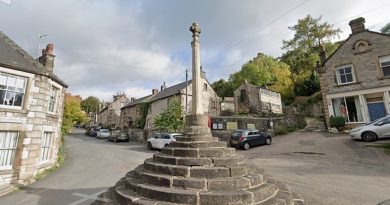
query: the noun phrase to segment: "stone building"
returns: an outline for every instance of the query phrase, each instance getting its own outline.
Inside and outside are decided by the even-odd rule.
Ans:
[[[264,113],[271,113],[269,112],[280,114],[282,113],[282,104],[281,97],[280,93],[279,93],[244,82],[246,83],[243,84],[234,91],[234,107],[236,113],[246,113],[260,115]]]
[[[321,65],[317,67],[320,78],[321,90],[323,99],[324,111],[327,125],[329,125],[329,116],[342,116],[346,118],[346,122],[353,126],[357,124],[366,123],[386,115],[390,110],[390,94],[390,36],[385,34],[375,32],[365,29],[365,18],[358,18],[349,22],[352,32],[350,35],[339,47],[332,55],[327,58],[325,49],[321,50]]]
[[[67,85],[53,73],[54,64],[53,45],[49,44],[42,52],[42,56],[36,60],[4,34],[0,31],[0,194],[6,193],[13,184],[26,184],[35,176],[40,172],[55,165],[57,161],[57,154],[61,139],[61,127],[63,111],[63,103]]]
[[[137,128],[137,124],[136,126],[137,120],[141,119],[142,111],[142,103],[144,103],[149,102],[150,98],[156,94],[158,93],[158,89],[152,89],[152,94],[144,97],[138,98],[140,99],[131,98],[129,102],[121,108],[121,128],[124,129],[128,129]]]
[[[184,110],[184,114],[188,114],[191,113],[192,107],[192,79],[187,82],[183,82],[172,86],[167,88],[166,89],[164,84],[161,91],[155,95],[150,99],[150,108],[147,116],[146,125],[146,129],[153,130],[155,129],[154,124],[154,120],[156,116],[165,111],[170,103],[175,101],[179,101]],[[206,79],[203,77],[201,78],[202,86],[202,104],[204,113],[210,116],[220,116],[220,99]],[[186,87],[187,89],[187,96],[186,93]]]
[[[234,97],[224,97],[222,101],[221,102],[221,115],[230,115],[234,114],[235,111],[234,106]]]
[[[125,94],[117,94],[113,96],[113,101],[105,106],[104,107],[98,114],[97,119],[98,117],[98,124],[99,124],[104,127],[109,127],[113,129],[119,128],[121,124],[121,119],[120,115],[121,113],[121,109],[125,104],[129,102],[129,100],[126,96]]]

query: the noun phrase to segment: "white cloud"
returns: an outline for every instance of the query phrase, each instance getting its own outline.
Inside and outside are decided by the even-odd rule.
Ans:
[[[365,16],[367,28],[377,30],[390,20],[388,10],[390,4],[385,0],[347,0],[343,1],[335,0],[322,1],[310,0],[286,15],[282,15],[302,2],[302,0],[281,1],[267,0],[262,1],[250,0],[243,2],[232,0],[214,0],[184,1],[180,0],[158,1],[149,0],[141,1],[119,1],[61,0],[56,1],[46,0],[35,1],[17,0],[10,5],[0,4],[0,22],[3,32],[36,57],[38,53],[39,34],[49,34],[46,38],[41,40],[40,44],[55,43],[56,64],[55,72],[70,85],[69,91],[84,96],[95,95],[101,98],[109,98],[117,92],[125,92],[132,96],[140,96],[150,93],[152,88],[159,88],[162,82],[166,81],[168,86],[185,80],[185,68],[191,68],[191,34],[188,29],[193,21],[198,21],[202,29],[201,39],[201,62],[211,82],[222,77],[226,78],[231,73],[240,69],[243,64],[261,52],[277,57],[281,54],[281,40],[292,38],[292,33],[287,27],[296,24],[298,19],[310,14],[314,17],[323,16],[323,20],[335,25],[344,31],[340,38],[346,38],[350,32],[348,21],[357,15]],[[278,18],[278,20],[266,27],[271,22]]]

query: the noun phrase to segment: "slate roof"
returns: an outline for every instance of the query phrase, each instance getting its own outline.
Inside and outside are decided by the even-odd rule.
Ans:
[[[0,30],[0,66],[12,69],[30,73],[46,76],[50,78],[54,81],[58,83],[67,88],[69,86],[57,76],[49,71],[47,68],[36,60],[20,47],[13,41],[2,32]]]
[[[149,96],[142,97],[129,102],[120,109],[122,109],[130,107],[141,103],[149,100],[153,95],[147,95]]]
[[[190,81],[180,83],[164,89],[155,95],[149,100],[152,102],[161,99],[169,97],[180,93],[180,90],[184,89],[188,83],[189,86],[192,82],[192,80],[188,80]]]

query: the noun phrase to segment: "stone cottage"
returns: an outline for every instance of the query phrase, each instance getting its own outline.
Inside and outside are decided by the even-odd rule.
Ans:
[[[166,110],[169,104],[174,101],[179,101],[184,110],[184,114],[187,115],[191,113],[192,105],[192,82],[190,79],[189,81],[180,83],[166,88],[165,83],[161,87],[161,91],[159,92],[150,99],[150,108],[148,113],[146,122],[145,129],[151,130],[155,130],[154,121],[155,117]],[[220,116],[220,99],[204,76],[202,78],[202,104],[204,112],[210,116]]]
[[[262,115],[264,113],[270,113],[270,112],[279,114],[283,114],[282,108],[282,104],[281,97],[280,93],[275,92],[268,89],[253,85],[246,82],[239,87],[234,91],[234,107],[236,113],[246,113],[258,115]]]
[[[353,125],[369,122],[384,116],[390,111],[390,94],[390,36],[385,34],[371,31],[365,29],[365,18],[358,18],[349,22],[352,32],[350,35],[339,47],[332,55],[327,58],[325,50],[322,50],[320,57],[322,62],[317,68],[320,78],[321,90],[323,99],[324,111],[327,125],[329,125],[329,116],[342,116],[346,118],[347,124]]]
[[[120,93],[113,96],[113,102],[109,103],[99,112],[97,116],[98,120],[98,124],[104,127],[109,127],[113,129],[119,128],[121,124],[121,119],[120,115],[121,113],[121,109],[125,104],[129,102],[129,100],[126,96],[125,94]]]
[[[147,96],[136,99],[131,97],[130,101],[121,108],[121,128],[124,129],[128,129],[137,128],[137,121],[141,118],[142,112],[142,103],[146,103],[149,102],[150,98],[158,93],[158,89],[152,89],[152,94]]]
[[[57,161],[57,154],[61,139],[61,127],[63,111],[63,103],[67,85],[53,73],[54,63],[53,45],[49,44],[42,52],[42,56],[36,60],[4,34],[0,31],[0,194],[6,193],[13,184],[23,184],[27,183],[40,172],[55,165]]]

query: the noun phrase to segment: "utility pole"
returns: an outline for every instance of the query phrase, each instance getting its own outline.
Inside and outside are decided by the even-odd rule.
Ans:
[[[40,42],[43,38],[47,36],[47,34],[41,34],[43,35],[39,35],[38,50],[38,59],[41,55],[41,47]]]
[[[186,69],[186,89],[185,91],[186,95],[185,100],[185,115],[189,114],[188,113],[188,69]]]

